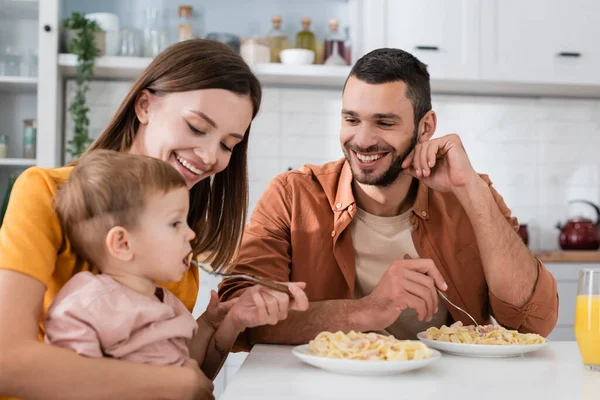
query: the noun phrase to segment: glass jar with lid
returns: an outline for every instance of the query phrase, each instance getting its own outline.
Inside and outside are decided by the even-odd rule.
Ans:
[[[36,144],[37,128],[37,124],[35,119],[24,119],[23,146],[23,158],[30,159],[36,159]]]
[[[0,135],[0,159],[6,158],[8,153],[8,140],[7,136],[4,135]]]

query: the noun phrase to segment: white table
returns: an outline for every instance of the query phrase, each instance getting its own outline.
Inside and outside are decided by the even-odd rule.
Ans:
[[[219,400],[257,399],[266,400],[299,400],[402,399],[461,400],[470,399],[493,400],[543,399],[572,400],[600,400],[600,372],[592,372],[583,368],[576,342],[553,342],[545,349],[516,358],[494,359],[482,359],[461,357],[444,354],[440,360],[420,370],[387,377],[365,377],[333,374],[304,364],[291,353],[291,347],[259,345],[254,348]]]

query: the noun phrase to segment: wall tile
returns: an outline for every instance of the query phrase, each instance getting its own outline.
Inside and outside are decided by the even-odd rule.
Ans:
[[[288,137],[282,137],[281,148],[281,157],[297,157],[302,156],[317,159],[322,159],[325,161],[334,160],[343,156],[343,154],[339,140],[337,136],[322,137],[304,136],[306,137],[296,136],[292,136]]]
[[[281,140],[279,136],[277,135],[262,134],[258,132],[252,132],[250,137],[248,147],[249,145],[248,153],[250,159],[254,157],[278,157],[280,153],[280,144]]]
[[[262,111],[262,110],[253,121],[252,124],[251,132],[252,138],[256,133],[266,135],[278,135],[281,130],[281,114],[276,111]]]
[[[258,181],[267,181],[269,180],[280,172],[280,162],[279,158],[275,157],[268,158],[266,157],[250,157],[248,164],[249,181],[252,183]]]
[[[299,112],[328,113],[339,115],[341,110],[341,90],[323,90],[301,89],[287,89],[282,91],[281,104],[281,110],[285,112]]]
[[[341,117],[337,114],[319,114],[304,112],[282,112],[281,119],[281,132],[282,136],[328,136],[339,137],[341,124]]]

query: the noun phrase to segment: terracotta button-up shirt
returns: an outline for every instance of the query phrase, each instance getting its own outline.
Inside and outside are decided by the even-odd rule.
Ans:
[[[252,273],[281,281],[303,281],[307,283],[306,292],[310,301],[319,301],[337,299],[352,299],[356,284],[355,254],[349,225],[356,213],[356,205],[352,189],[352,174],[348,163],[344,159],[321,166],[305,166],[299,170],[287,172],[274,178],[259,201],[246,228],[235,267],[235,271]],[[495,297],[488,289],[474,231],[466,212],[453,194],[435,192],[420,182],[411,215],[414,245],[421,258],[432,259],[448,285],[447,295],[452,302],[466,310],[480,323],[491,323],[491,315],[503,326],[525,332],[532,332],[547,336],[555,326],[558,314],[558,298],[556,280],[538,259],[538,278],[532,296],[524,306],[518,308]],[[487,183],[500,210],[514,229],[518,230],[518,223],[498,193],[494,190],[487,176],[481,175]],[[234,297],[249,284],[234,280],[225,280],[220,287],[220,296],[225,299]],[[464,314],[452,307],[447,307],[452,319],[468,325],[473,323]]]

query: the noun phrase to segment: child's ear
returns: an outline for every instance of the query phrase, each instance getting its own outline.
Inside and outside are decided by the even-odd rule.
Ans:
[[[108,252],[110,256],[114,257],[122,261],[130,261],[133,257],[133,253],[131,245],[128,231],[124,228],[120,226],[116,226],[111,229],[107,234],[105,243]]]

